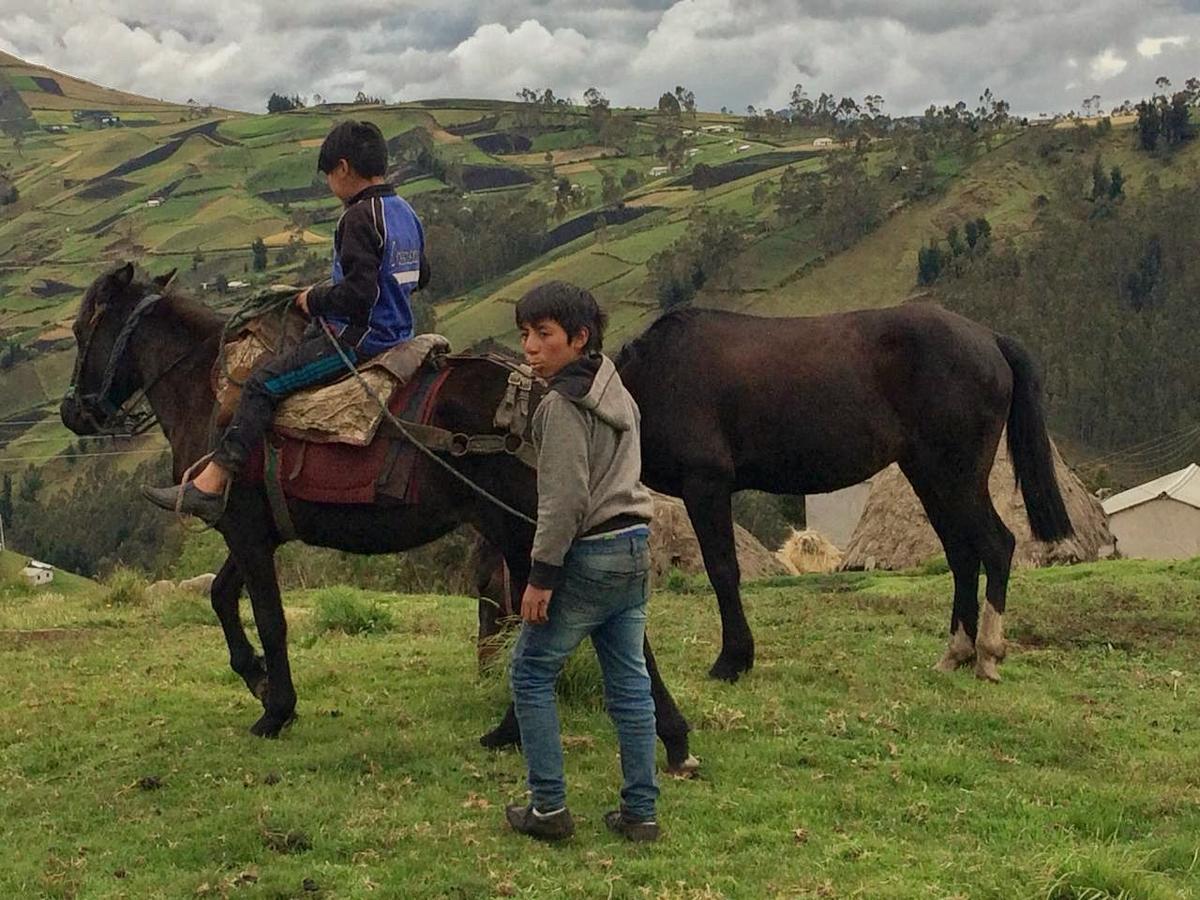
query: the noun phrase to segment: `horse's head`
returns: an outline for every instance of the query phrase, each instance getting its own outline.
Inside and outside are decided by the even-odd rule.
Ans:
[[[97,278],[87,290],[73,328],[77,344],[77,358],[71,382],[60,408],[62,420],[69,429],[81,435],[111,432],[117,427],[121,408],[141,386],[141,377],[126,348],[137,320],[155,303],[174,275],[174,271],[156,278],[149,284],[135,281],[133,264],[125,263],[114,270]]]

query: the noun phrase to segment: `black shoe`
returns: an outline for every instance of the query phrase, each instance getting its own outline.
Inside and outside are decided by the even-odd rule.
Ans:
[[[634,842],[656,842],[660,835],[660,828],[655,820],[644,820],[632,816],[624,808],[606,813],[604,818],[606,824],[610,830]]]
[[[506,806],[506,819],[515,831],[537,839],[551,841],[565,840],[574,834],[575,828],[570,812],[565,807],[549,815],[542,815],[535,812],[533,804],[526,806],[512,805]]]
[[[225,493],[210,493],[199,489],[190,481],[182,488],[182,499],[180,503],[180,485],[159,488],[143,485],[141,490],[144,497],[151,502],[164,509],[175,512],[177,508],[183,513],[195,516],[211,526],[215,526],[225,512]]]

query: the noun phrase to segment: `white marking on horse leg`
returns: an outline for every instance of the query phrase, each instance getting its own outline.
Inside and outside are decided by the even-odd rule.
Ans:
[[[997,611],[990,602],[985,602],[982,609],[976,644],[976,662],[975,673],[977,677],[994,682],[1000,682],[998,663],[1003,660],[1006,654],[1006,648],[1003,632],[1002,614]]]
[[[946,651],[934,668],[941,672],[953,672],[959,668],[975,656],[975,645],[965,630],[964,625],[960,622],[955,631],[951,634]]]

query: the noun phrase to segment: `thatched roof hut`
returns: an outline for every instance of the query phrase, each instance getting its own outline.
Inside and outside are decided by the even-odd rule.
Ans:
[[[1002,439],[990,477],[990,492],[998,513],[1016,537],[1017,543],[1013,561],[1016,566],[1034,567],[1093,560],[1111,554],[1113,541],[1100,500],[1091,495],[1053,448],[1055,470],[1068,512],[1075,529],[1075,536],[1053,544],[1045,544],[1032,537],[1023,499],[1015,482],[1006,442]],[[930,524],[918,499],[896,464],[874,477],[867,503],[843,558],[842,569],[900,569],[913,567],[942,554],[943,549]]]
[[[650,542],[654,582],[660,583],[673,567],[687,573],[705,573],[698,541],[682,500],[655,493],[654,500],[655,507]],[[749,531],[735,524],[735,537],[738,560],[743,581],[787,573],[785,567]]]

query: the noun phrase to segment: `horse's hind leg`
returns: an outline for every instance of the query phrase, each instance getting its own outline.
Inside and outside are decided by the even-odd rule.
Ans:
[[[954,582],[954,596],[947,648],[941,659],[935,664],[935,669],[945,672],[954,671],[975,657],[979,615],[978,592],[981,559],[974,534],[978,527],[979,513],[970,497],[979,490],[973,486],[948,483],[917,465],[905,463],[902,469],[920,500],[930,522],[943,545]]]
[[[995,682],[1000,680],[998,665],[1006,656],[1006,646],[1003,634],[1003,617],[1006,606],[1007,589],[1016,539],[996,512],[989,497],[985,495],[983,509],[979,518],[978,545],[987,578],[984,604],[976,642],[976,659],[975,672],[977,677]]]
[[[954,671],[971,660],[976,654],[975,646],[978,623],[978,593],[980,570],[980,560],[969,542],[957,536],[943,540],[948,562],[954,578],[954,596],[948,645],[943,656],[935,666],[938,671],[947,672]]]
[[[691,479],[683,486],[682,496],[699,542],[706,571],[716,593],[722,622],[722,648],[709,673],[712,677],[732,682],[754,665],[754,645],[752,634],[744,612],[739,591],[740,571],[737,557],[731,504],[732,494],[727,483],[709,479]]]
[[[261,700],[265,699],[267,687],[267,675],[263,658],[257,654],[247,637],[239,616],[239,600],[244,584],[242,577],[231,557],[227,557],[212,584],[210,594],[212,606],[221,625],[230,654],[230,665],[233,671],[242,677],[251,693]]]

